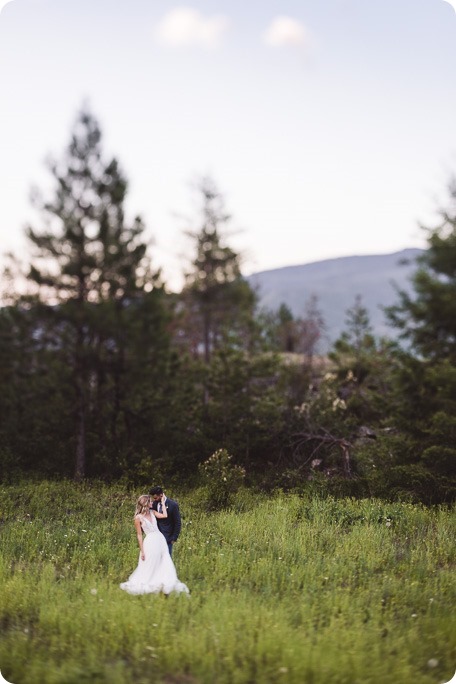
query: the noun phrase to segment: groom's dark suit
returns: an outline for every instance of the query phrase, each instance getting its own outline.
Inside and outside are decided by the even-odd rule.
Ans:
[[[173,542],[177,541],[179,535],[181,530],[181,519],[179,507],[176,501],[166,498],[166,506],[168,517],[166,518],[157,519],[158,528],[167,541],[170,554],[172,555]],[[152,509],[161,513],[161,502],[155,500],[152,505]]]

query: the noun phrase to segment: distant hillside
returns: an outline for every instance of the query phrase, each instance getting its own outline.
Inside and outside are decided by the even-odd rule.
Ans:
[[[303,316],[306,302],[312,294],[317,295],[320,308],[326,321],[328,342],[333,342],[345,327],[346,310],[353,305],[356,295],[361,294],[363,304],[369,311],[372,327],[376,335],[394,337],[395,331],[388,327],[381,307],[390,305],[398,301],[393,282],[401,289],[410,291],[410,276],[416,269],[416,259],[423,251],[419,249],[413,248],[391,254],[344,257],[306,264],[286,267],[257,273],[248,277],[249,282],[258,292],[261,307],[275,311],[283,302],[289,307],[295,316]]]

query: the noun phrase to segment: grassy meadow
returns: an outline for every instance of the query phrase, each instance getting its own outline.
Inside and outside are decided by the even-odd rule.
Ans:
[[[0,486],[1,549],[0,572],[0,669],[6,680],[15,684],[147,684],[266,684],[429,684],[449,681],[455,672],[454,514],[447,509],[430,509],[406,503],[309,498],[280,493],[272,497],[241,491],[232,510],[205,513],[202,492],[168,491],[168,495],[179,500],[183,517],[183,531],[173,554],[179,576],[190,588],[191,596],[130,596],[118,588],[137,565],[138,551],[132,519],[136,497],[143,492],[115,485],[43,482]]]

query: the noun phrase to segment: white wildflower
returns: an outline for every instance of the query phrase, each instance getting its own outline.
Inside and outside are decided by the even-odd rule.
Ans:
[[[332,410],[335,411],[340,409],[341,410],[346,410],[347,406],[344,400],[339,398],[336,398],[332,403]]]

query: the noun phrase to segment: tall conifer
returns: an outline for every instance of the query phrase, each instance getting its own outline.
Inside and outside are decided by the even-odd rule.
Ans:
[[[130,224],[125,220],[124,204],[128,186],[116,159],[105,160],[102,152],[100,126],[90,111],[82,110],[77,117],[70,143],[61,159],[49,165],[56,184],[54,196],[48,201],[37,201],[46,222],[45,230],[27,229],[27,235],[33,248],[34,256],[28,277],[37,287],[39,300],[55,322],[54,331],[58,338],[57,346],[67,358],[73,377],[76,446],[75,479],[84,478],[86,471],[86,452],[87,418],[89,407],[100,401],[100,389],[109,373],[113,378],[117,404],[120,398],[120,382],[125,360],[125,332],[122,328],[125,317],[122,311],[133,306],[136,298],[142,297],[157,284],[158,274],[152,271],[143,236],[144,226],[139,216]]]

